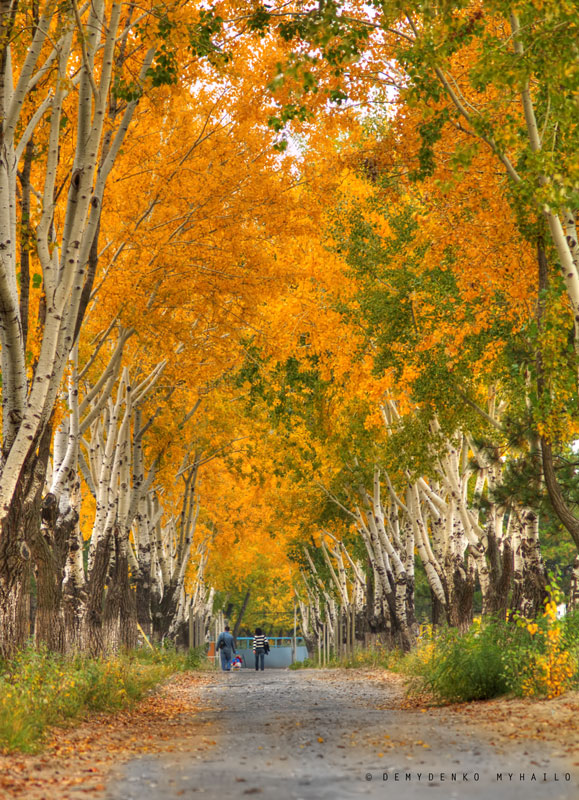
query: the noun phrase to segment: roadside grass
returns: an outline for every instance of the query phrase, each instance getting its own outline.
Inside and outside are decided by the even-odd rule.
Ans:
[[[554,698],[570,690],[579,689],[579,610],[557,620],[557,598],[551,593],[542,612],[534,621],[516,615],[509,621],[496,618],[477,618],[466,632],[460,633],[455,629],[422,626],[416,645],[409,653],[378,647],[359,649],[343,658],[330,658],[324,666],[347,668],[383,668],[406,676],[408,695],[421,696],[428,695],[441,703],[477,701],[506,695],[537,698]],[[292,668],[321,666],[315,661],[307,661]]]
[[[431,628],[424,631],[415,650],[400,661],[400,670],[410,676],[410,692],[429,692],[440,702],[464,702],[489,699],[503,695],[550,699],[579,688],[579,612],[572,613],[561,619],[557,619],[557,601],[552,595],[546,602],[543,613],[533,620],[515,614],[510,621],[494,618],[476,618],[467,632],[460,634],[454,629],[443,629],[434,633]]]
[[[93,659],[79,656],[67,658],[42,650],[27,648],[10,662],[0,662],[0,752],[34,752],[40,750],[48,727],[83,717],[89,712],[119,710],[130,706],[170,675],[183,670],[201,668],[203,652],[179,653],[173,649],[149,648],[131,651],[110,659]]]

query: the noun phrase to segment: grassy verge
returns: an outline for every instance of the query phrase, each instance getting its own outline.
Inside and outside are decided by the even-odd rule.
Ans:
[[[551,597],[545,605],[545,611],[534,621],[519,617],[509,621],[494,618],[476,619],[468,631],[460,634],[454,629],[440,629],[435,631],[424,625],[416,646],[410,653],[381,649],[358,650],[347,658],[330,660],[327,667],[380,667],[407,675],[409,693],[420,695],[427,693],[440,702],[465,702],[488,699],[503,695],[523,697],[553,698],[571,690],[579,689],[579,611],[557,620],[555,599]],[[301,666],[317,667],[316,662],[304,662]]]
[[[181,654],[171,650],[137,650],[109,660],[79,657],[65,658],[43,651],[27,649],[11,662],[0,664],[0,752],[32,752],[39,749],[49,726],[59,724],[94,711],[112,711],[128,707],[168,676],[178,671],[200,667],[200,653]]]
[[[556,619],[556,604],[548,601],[544,613],[535,620],[519,619],[508,622],[498,619],[476,620],[466,634],[460,635],[454,630],[444,630],[436,634],[428,631],[415,651],[402,661],[403,670],[412,677],[411,690],[428,691],[441,702],[483,700],[507,694],[520,697],[553,698],[571,690],[579,689],[579,613],[574,613],[560,620]]]

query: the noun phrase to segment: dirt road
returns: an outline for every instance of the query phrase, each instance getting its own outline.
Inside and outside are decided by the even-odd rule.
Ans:
[[[203,690],[198,732],[173,752],[134,758],[118,769],[106,787],[105,800],[174,800],[200,797],[219,800],[255,795],[267,800],[348,800],[352,798],[448,798],[496,800],[548,798],[552,800],[577,800],[579,796],[579,768],[539,743],[492,745],[487,732],[478,733],[472,725],[446,720],[439,710],[401,710],[396,707],[395,689],[343,671],[272,670],[259,673],[245,669],[239,673],[215,673]]]

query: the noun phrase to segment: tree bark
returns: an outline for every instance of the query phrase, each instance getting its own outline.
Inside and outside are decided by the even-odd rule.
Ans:
[[[109,567],[112,531],[108,530],[99,539],[95,547],[92,565],[88,576],[86,588],[87,597],[82,626],[82,637],[83,649],[92,656],[101,656],[104,651],[104,644],[102,624],[105,585]]]
[[[551,442],[549,442],[545,436],[541,436],[540,443],[543,473],[551,504],[558,518],[570,534],[579,550],[579,521],[571,511],[565,500],[556,476]],[[544,296],[549,287],[548,263],[542,237],[537,238],[538,284],[537,319],[539,333],[542,329],[546,300]],[[539,348],[536,354],[537,386],[537,392],[540,399],[545,391],[545,383],[542,354]]]
[[[434,628],[440,625],[444,616],[445,609],[437,594],[431,589],[431,621]]]
[[[570,584],[569,601],[569,611],[579,611],[579,554],[574,560]]]
[[[38,452],[33,452],[26,461],[20,475],[15,495],[8,512],[1,522],[0,545],[0,657],[8,658],[23,647],[29,633],[28,600],[29,582],[32,564],[32,542],[36,537],[39,526],[41,497],[48,455],[49,431],[44,431]]]
[[[546,596],[546,578],[544,566],[539,547],[538,526],[538,519],[534,511],[527,509],[520,509],[514,512],[518,514],[516,546],[518,551],[515,555],[515,566],[513,580],[513,595],[511,601],[511,608],[518,611],[526,617],[533,618],[537,616],[543,607]]]
[[[34,637],[35,645],[44,645],[51,651],[64,653],[66,648],[65,622],[63,612],[63,581],[70,534],[68,521],[59,520],[57,501],[54,495],[49,493],[43,500],[41,512],[43,523],[34,534],[32,549],[35,567],[37,598],[36,619]]]
[[[452,573],[452,598],[447,607],[447,616],[449,625],[456,627],[462,632],[466,631],[472,622],[473,616],[473,602],[475,586],[474,569],[468,569],[468,556],[466,565],[464,562],[456,565]]]
[[[241,607],[234,627],[233,634],[234,639],[236,639],[239,633],[240,627],[249,601],[250,595],[250,589],[248,589],[246,593]]]
[[[502,554],[499,549],[497,539],[493,532],[488,534],[488,554],[490,565],[490,589],[484,613],[500,615],[504,618],[508,605],[511,583],[513,575],[513,553],[511,543],[508,539],[504,540]]]
[[[110,581],[104,604],[103,617],[103,636],[105,653],[116,653],[122,650],[134,648],[137,642],[137,629],[136,606],[134,593],[130,585],[127,548],[128,542],[122,532],[116,528],[112,541],[115,551],[115,556],[109,577]]]

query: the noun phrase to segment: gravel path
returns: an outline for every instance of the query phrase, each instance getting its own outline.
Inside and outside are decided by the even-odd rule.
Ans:
[[[441,722],[439,713],[397,710],[395,690],[342,671],[243,670],[239,673],[217,673],[204,690],[198,736],[176,744],[175,752],[133,759],[120,769],[107,788],[106,800],[176,800],[183,797],[225,800],[255,795],[266,800],[342,800],[354,798],[458,798],[468,800],[505,800],[545,798],[552,800],[577,800],[579,796],[579,771],[535,745],[514,746],[502,753],[469,728]]]

